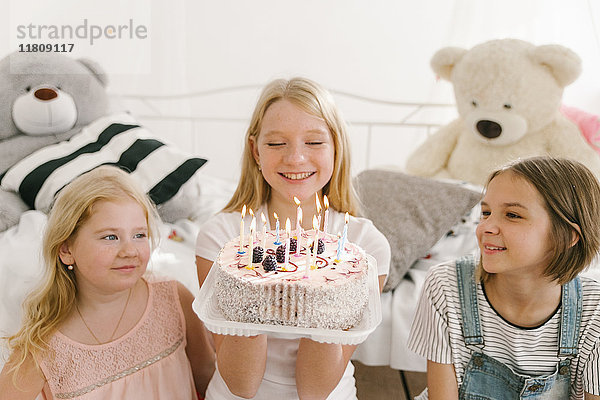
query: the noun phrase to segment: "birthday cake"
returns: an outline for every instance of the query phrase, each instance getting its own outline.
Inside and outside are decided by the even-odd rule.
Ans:
[[[255,240],[251,252],[249,240],[240,248],[240,237],[233,239],[222,248],[217,258],[215,292],[218,305],[226,319],[239,322],[265,324],[286,325],[306,328],[349,329],[360,322],[367,304],[368,296],[368,262],[364,251],[356,245],[330,234],[319,233],[317,249],[306,244],[314,240],[314,230],[302,232],[299,250],[297,240],[293,238],[289,241],[279,238],[282,243],[278,245],[276,232],[266,232],[266,238]],[[250,263],[250,251],[254,256]],[[286,256],[287,241],[289,248]]]

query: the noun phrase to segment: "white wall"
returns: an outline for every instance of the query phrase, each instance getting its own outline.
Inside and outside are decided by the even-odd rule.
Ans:
[[[578,105],[588,105],[591,111],[600,112],[600,80],[595,78],[600,68],[600,26],[594,26],[594,18],[600,25],[600,2],[589,0],[573,0],[567,4],[560,0],[453,0],[394,1],[322,0],[293,1],[255,0],[250,2],[237,0],[209,1],[175,0],[165,2],[151,1],[153,37],[152,76],[114,77],[121,91],[140,91],[170,93],[188,88],[196,90],[253,83],[262,84],[274,78],[306,75],[333,89],[348,90],[364,95],[397,100],[424,101],[439,98],[452,101],[451,89],[435,87],[435,78],[429,67],[429,60],[437,49],[448,45],[468,47],[492,38],[515,37],[539,44],[558,43],[574,49],[583,59],[584,72],[578,81],[566,90],[565,100]]]

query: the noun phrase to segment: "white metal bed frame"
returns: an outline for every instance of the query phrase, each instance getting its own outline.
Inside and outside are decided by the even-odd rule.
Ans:
[[[168,95],[120,94],[111,95],[143,123],[150,125],[157,123],[190,123],[190,132],[202,132],[202,125],[216,123],[241,125],[245,127],[240,136],[245,131],[255,100],[263,85],[252,84],[226,87],[208,90]],[[448,121],[449,111],[455,108],[454,104],[436,103],[408,102],[382,99],[336,90],[330,90],[346,117],[350,132],[360,131],[359,135],[364,135],[365,147],[358,152],[362,153],[362,164],[358,171],[374,167],[374,139],[380,129],[408,129],[421,135],[421,139],[415,144],[413,139],[408,145],[413,147]],[[232,115],[219,110],[218,115],[201,115],[190,110],[190,104],[194,102],[203,102],[210,103],[211,99],[218,97],[234,98],[237,96],[249,99],[245,109],[240,108]],[[361,107],[381,107],[387,110],[384,114],[373,117],[361,115]],[[199,148],[197,135],[192,135],[191,142],[196,150]],[[344,102],[352,104],[349,112],[340,104]],[[182,109],[174,108],[168,104],[181,104]],[[239,115],[246,112],[247,116]]]

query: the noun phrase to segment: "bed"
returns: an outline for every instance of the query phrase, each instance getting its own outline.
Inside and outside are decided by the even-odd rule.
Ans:
[[[356,351],[353,358],[371,366],[386,365],[398,370],[425,371],[426,361],[407,350],[406,343],[421,287],[428,269],[431,265],[477,251],[474,230],[480,214],[476,204],[481,189],[461,182],[440,182],[405,176],[401,171],[405,159],[426,136],[455,115],[454,107],[449,104],[425,104],[397,102],[334,91],[334,95],[349,125],[349,133],[353,148],[353,166],[365,212],[388,237],[393,249],[404,264],[395,275],[395,288],[381,295],[383,321]],[[151,257],[150,270],[153,274],[177,278],[195,294],[199,291],[194,264],[194,243],[200,224],[223,207],[235,188],[243,136],[254,103],[260,90],[260,85],[248,85],[171,96],[113,95],[114,109],[126,109],[144,126],[208,161],[196,174],[202,191],[198,199],[202,212],[194,219],[160,224],[161,242]],[[0,335],[16,332],[20,319],[20,304],[26,293],[33,288],[41,276],[40,251],[40,237],[46,222],[45,213],[31,210],[23,214],[19,224],[0,234]],[[431,219],[432,210],[436,211],[438,219]],[[417,230],[421,231],[422,238],[413,234]],[[410,226],[409,232],[402,232],[404,226]],[[591,274],[599,275],[596,269]]]

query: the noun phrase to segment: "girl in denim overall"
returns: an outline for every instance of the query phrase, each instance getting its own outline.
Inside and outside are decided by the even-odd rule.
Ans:
[[[476,232],[480,250],[480,259],[470,256],[432,268],[426,280],[408,346],[428,359],[428,393],[429,399],[492,399],[496,400],[529,399],[600,399],[600,283],[577,275],[595,259],[600,243],[600,186],[594,176],[581,163],[559,158],[537,157],[516,162],[493,173],[489,178],[481,204],[482,216]],[[418,399],[427,398],[424,392]]]
[[[498,400],[521,399],[568,399],[570,388],[570,365],[572,356],[577,354],[577,342],[579,335],[579,323],[581,319],[581,283],[578,277],[563,286],[561,304],[561,317],[559,337],[559,354],[560,359],[553,374],[535,377],[526,376],[514,373],[508,366],[483,353],[480,349],[484,347],[484,339],[481,330],[474,275],[476,263],[473,257],[469,256],[458,260],[456,264],[459,294],[463,318],[462,325],[466,345],[473,348],[472,356],[467,366],[459,394],[459,399],[494,399]]]

